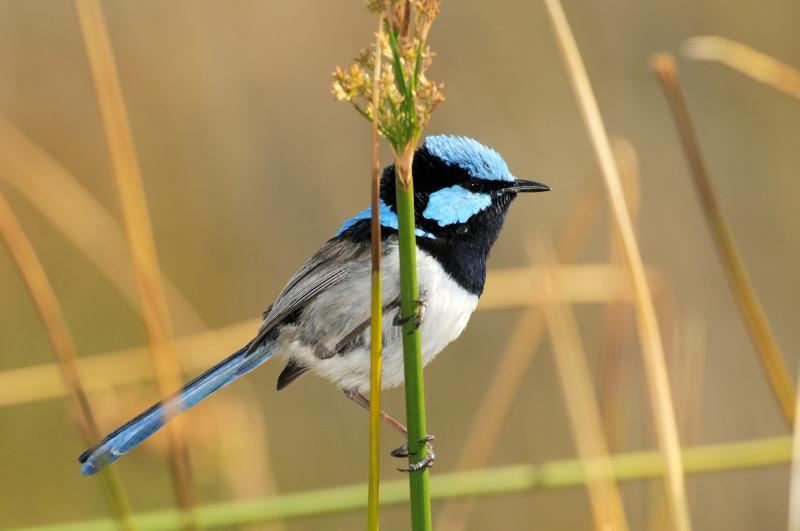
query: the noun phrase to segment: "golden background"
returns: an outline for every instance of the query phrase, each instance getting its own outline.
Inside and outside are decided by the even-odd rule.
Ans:
[[[370,40],[375,22],[359,2],[114,0],[103,3],[143,175],[162,269],[195,310],[205,328],[213,329],[256,318],[297,268],[352,215],[368,203],[369,125],[346,105],[335,102],[329,91],[331,69],[348,62]],[[681,415],[681,443],[686,446],[782,435],[787,432],[723,274],[702,215],[666,101],[647,61],[657,51],[677,52],[686,94],[716,189],[793,375],[797,365],[800,243],[797,218],[800,103],[717,64],[681,60],[681,42],[694,35],[722,35],[798,66],[800,2],[652,1],[565,2],[565,6],[609,132],[629,139],[637,150],[641,176],[640,240],[645,263],[658,271],[667,292],[663,333],[670,353],[693,341],[697,355],[687,395],[680,371],[671,374]],[[584,181],[598,171],[544,8],[539,2],[446,1],[429,39],[438,56],[429,75],[444,82],[447,101],[437,110],[427,132],[469,135],[501,152],[516,176],[550,184],[551,193],[519,197],[490,260],[491,270],[528,265],[525,244],[539,231],[554,238]],[[198,501],[207,502],[321,488],[367,480],[367,416],[327,383],[308,376],[277,395],[274,389],[280,363],[270,363],[186,415]],[[93,84],[72,2],[61,0],[0,0],[0,118],[11,123],[79,181],[121,223],[122,219]],[[38,399],[0,407],[0,528],[104,517],[108,512],[97,479],[80,477],[76,458],[84,446],[62,399]],[[82,358],[147,344],[147,335],[137,311],[75,246],[1,174],[0,185],[43,261]],[[437,435],[435,474],[454,469],[469,426],[520,311],[478,311],[462,336],[426,372],[429,430]],[[691,511],[696,529],[785,529],[790,471],[784,466],[688,477]],[[576,455],[548,341],[527,373],[490,464],[537,463]],[[467,529],[590,529],[593,520],[584,488],[572,488],[480,498]],[[0,247],[0,371],[51,363],[55,359],[39,318],[9,253]],[[117,464],[136,512],[173,506],[163,434]],[[625,438],[617,452],[655,447],[634,320],[629,315],[624,344]],[[91,393],[104,432],[157,398],[151,381]],[[659,529],[660,482],[640,481],[621,484],[631,529]],[[584,346],[597,378],[606,309],[597,304],[576,306]],[[353,529],[365,525],[365,511],[267,524],[270,530]],[[609,228],[605,194],[597,189],[603,211],[579,262],[608,262]],[[395,506],[382,511],[385,529],[406,528],[407,507]],[[176,336],[199,332],[201,324],[175,316]],[[385,406],[402,418],[402,392],[386,392]],[[384,478],[397,479],[391,458],[384,458]],[[400,444],[396,434],[384,432],[385,450]]]

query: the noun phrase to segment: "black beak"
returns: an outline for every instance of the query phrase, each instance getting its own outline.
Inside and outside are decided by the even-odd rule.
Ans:
[[[551,191],[550,187],[544,184],[532,181],[516,179],[508,185],[510,186],[504,188],[504,191],[517,193],[518,192],[540,192]]]

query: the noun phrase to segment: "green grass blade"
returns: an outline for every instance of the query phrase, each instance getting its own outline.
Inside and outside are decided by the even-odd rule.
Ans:
[[[237,501],[201,506],[197,509],[198,522],[203,529],[239,526],[259,522],[301,518],[361,510],[367,505],[367,488],[364,483],[243,501]],[[497,495],[582,486],[588,481],[583,464],[577,458],[543,463],[538,465],[524,464],[437,475],[431,481],[431,493],[434,500]],[[730,471],[789,464],[791,457],[792,437],[786,436],[686,448],[682,454],[683,471],[688,474],[695,474]],[[613,479],[620,481],[637,481],[663,477],[665,469],[663,458],[659,451],[649,450],[615,455],[609,458]],[[142,531],[175,531],[180,529],[180,515],[175,509],[141,514],[134,519]],[[114,520],[104,519],[13,529],[8,531],[116,531]],[[407,504],[409,495],[405,479],[383,482],[381,506]]]

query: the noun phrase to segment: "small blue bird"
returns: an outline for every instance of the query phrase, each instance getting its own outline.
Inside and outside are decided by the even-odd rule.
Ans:
[[[288,362],[276,382],[279,391],[309,371],[333,381],[351,399],[368,409],[369,403],[364,395],[370,387],[370,208],[347,220],[335,236],[324,244],[290,280],[276,300],[264,313],[264,320],[254,339],[240,350],[185,385],[179,392],[149,408],[79,456],[83,475],[94,474],[140,444],[173,417],[277,355]],[[420,301],[415,324],[421,331],[423,365],[427,365],[446,345],[461,335],[484,289],[487,257],[500,232],[510,204],[519,192],[537,192],[550,190],[546,185],[514,178],[499,153],[471,139],[458,136],[430,136],[415,153],[413,169],[415,191],[416,233]],[[402,324],[406,323],[399,310],[400,289],[394,166],[388,166],[382,174],[380,211],[382,243],[382,273],[384,312],[382,388],[393,388],[403,383]],[[406,470],[415,470],[432,465],[434,455],[428,438],[429,457]],[[406,435],[405,426],[386,415],[387,424]],[[397,457],[408,456],[402,447],[391,454]]]

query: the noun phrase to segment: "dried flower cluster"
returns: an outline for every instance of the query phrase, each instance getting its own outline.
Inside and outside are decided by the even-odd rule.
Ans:
[[[332,92],[338,100],[350,102],[359,113],[369,120],[373,120],[373,77],[375,58],[375,45],[379,46],[383,57],[378,83],[378,99],[377,114],[379,131],[390,142],[396,153],[400,153],[409,147],[413,148],[436,106],[444,100],[443,85],[429,80],[425,74],[434,56],[426,42],[428,31],[439,10],[440,0],[386,0],[368,0],[367,8],[382,17],[384,28],[371,48],[362,50],[347,70],[337,66],[333,74]]]

